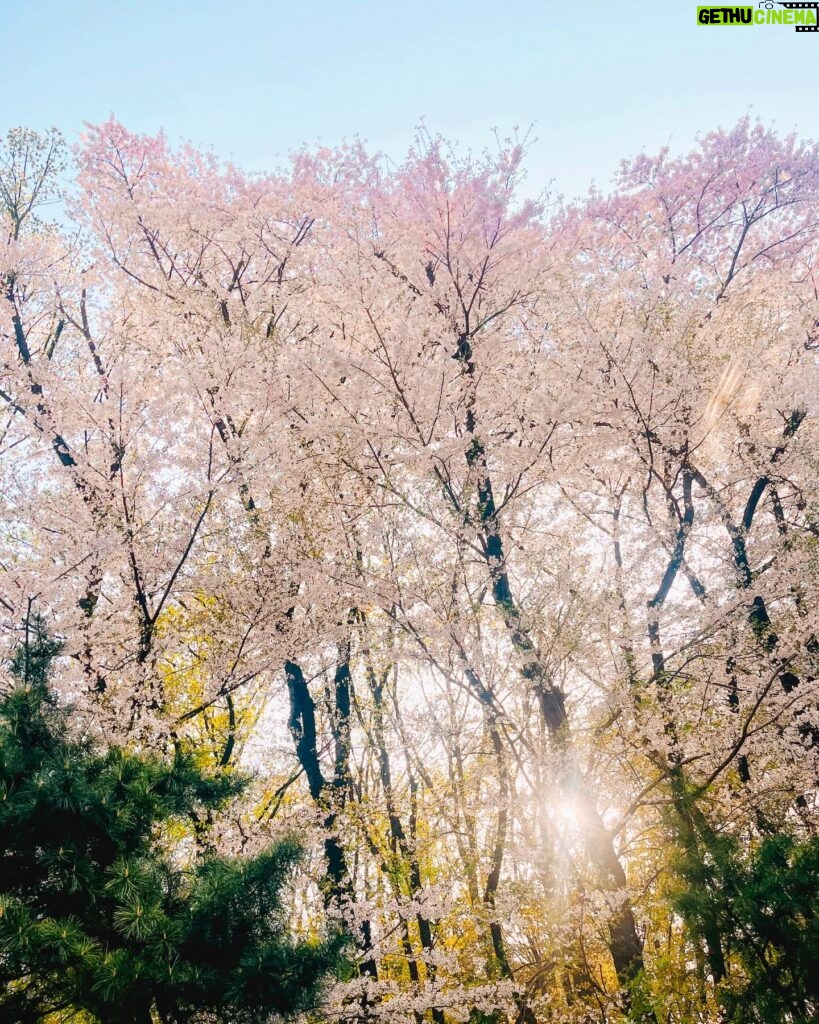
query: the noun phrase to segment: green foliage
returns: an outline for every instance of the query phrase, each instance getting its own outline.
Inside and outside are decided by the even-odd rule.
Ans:
[[[11,665],[18,682],[0,702],[0,1019],[33,1024],[59,1009],[81,1010],[100,1024],[146,1024],[158,1018],[165,1024],[200,1021],[259,1022],[312,1005],[324,976],[338,964],[341,939],[299,943],[288,930],[281,899],[282,890],[301,853],[296,842],[280,842],[253,858],[198,857],[191,851],[163,849],[161,839],[173,822],[186,814],[217,809],[244,786],[235,776],[204,774],[192,757],[178,753],[171,765],[155,757],[131,755],[116,747],[100,753],[89,740],[71,737],[69,716],[54,705],[47,688],[48,666],[59,649],[38,620]]]
[[[710,836],[700,856],[687,858],[677,865],[681,882],[673,901],[693,935],[700,941],[713,944],[715,935],[720,936],[727,972],[718,991],[725,1020],[739,1024],[804,1024],[815,1020],[819,1005],[819,837],[800,840],[784,831],[761,839],[753,848],[732,836]]]

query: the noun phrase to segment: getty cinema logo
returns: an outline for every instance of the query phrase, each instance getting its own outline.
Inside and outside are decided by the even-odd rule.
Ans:
[[[819,0],[811,2],[780,2],[774,3],[769,0],[762,0],[756,8],[741,6],[733,7],[697,6],[697,23],[703,25],[794,25],[797,32],[819,32]]]

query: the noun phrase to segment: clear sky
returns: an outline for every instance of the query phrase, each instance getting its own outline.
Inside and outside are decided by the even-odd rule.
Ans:
[[[623,156],[670,142],[674,150],[689,146],[697,132],[728,125],[749,111],[782,130],[819,136],[819,33],[796,33],[792,26],[698,27],[695,0],[530,2],[526,0],[381,0],[65,0],[0,0],[0,32],[2,36],[0,132],[17,124],[41,129],[56,124],[73,142],[86,121],[99,121],[112,113],[133,131],[154,132],[163,126],[171,139],[186,138],[255,171],[273,167],[302,142],[331,144],[356,135],[397,157],[406,147],[420,117],[429,127],[478,150],[491,141],[491,130],[534,127],[527,191],[537,192],[550,181],[568,197],[585,191],[592,179],[605,186]]]

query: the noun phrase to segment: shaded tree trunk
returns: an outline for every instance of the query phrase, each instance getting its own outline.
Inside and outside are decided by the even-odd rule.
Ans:
[[[576,762],[563,694],[553,684],[513,595],[485,447],[479,437],[475,414],[475,365],[469,332],[460,335],[454,358],[459,362],[467,387],[467,396],[464,429],[470,441],[466,454],[467,464],[475,479],[478,504],[478,535],[489,577],[493,596],[513,647],[519,658],[521,675],[533,688],[549,736],[562,761],[560,781],[563,788],[579,805],[584,821],[583,831],[586,850],[602,884],[608,888],[623,888],[626,883],[625,874],[614,847],[612,837],[605,827]],[[629,899],[625,898],[609,925],[610,939],[609,946],[619,983],[626,988],[643,969],[643,949]]]

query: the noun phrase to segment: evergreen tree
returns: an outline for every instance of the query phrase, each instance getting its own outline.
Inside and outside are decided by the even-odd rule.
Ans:
[[[730,835],[709,834],[698,857],[681,858],[677,866],[680,883],[673,900],[694,938],[707,944],[717,936],[723,951],[726,974],[717,990],[724,1020],[736,1024],[809,1024],[819,1012],[819,837],[799,838],[785,831],[762,837],[754,847]]]
[[[265,1021],[313,1005],[323,979],[340,961],[341,937],[315,942],[296,941],[285,924],[281,891],[301,853],[295,841],[280,842],[248,860],[183,854],[168,838],[188,814],[218,809],[245,785],[241,779],[204,774],[192,757],[178,752],[170,765],[156,757],[130,754],[116,746],[100,752],[89,739],[72,736],[69,714],[58,708],[47,686],[49,666],[61,647],[48,636],[41,619],[34,619],[10,666],[15,683],[0,701],[0,1020],[34,1024],[56,1011],[81,1011],[96,1024],[177,1024],[205,1021],[246,1024]]]

